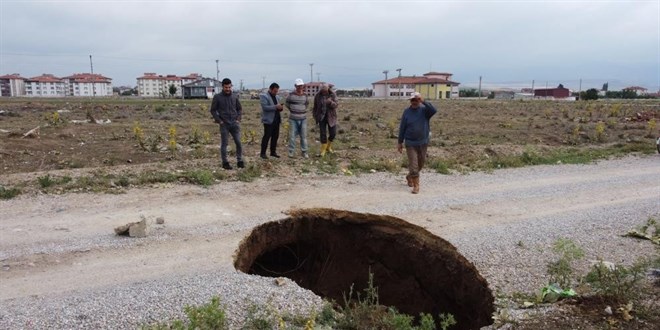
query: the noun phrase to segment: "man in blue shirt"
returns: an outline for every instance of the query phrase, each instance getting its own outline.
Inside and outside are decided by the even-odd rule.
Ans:
[[[402,153],[404,141],[408,160],[408,168],[409,172],[406,177],[408,185],[413,188],[411,193],[416,194],[419,192],[419,174],[425,163],[430,132],[430,118],[438,112],[435,107],[429,102],[425,102],[420,93],[414,92],[410,97],[410,106],[404,110],[400,124],[398,138],[397,150]]]

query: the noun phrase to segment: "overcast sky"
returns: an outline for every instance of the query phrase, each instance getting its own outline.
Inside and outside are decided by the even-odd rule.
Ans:
[[[484,87],[492,84],[515,87],[539,87],[561,84],[577,91],[581,78],[583,90],[610,82],[610,90],[635,85],[642,86],[653,92],[660,89],[660,1],[555,1],[386,1],[138,1],[130,0],[62,1],[0,0],[0,74],[20,73],[24,78],[49,73],[60,76],[91,71],[90,54],[95,72],[113,79],[113,86],[136,85],[136,79],[146,72],[181,75],[199,73],[206,77],[216,77],[216,60],[219,60],[219,77],[230,77],[238,87],[241,80],[246,88],[260,88],[274,81],[288,89],[297,77],[332,82],[339,88],[371,88],[371,83],[384,79],[383,70],[389,70],[388,77],[396,76],[398,67],[405,76],[420,75],[430,71],[449,72],[462,87],[477,86],[481,75]]]

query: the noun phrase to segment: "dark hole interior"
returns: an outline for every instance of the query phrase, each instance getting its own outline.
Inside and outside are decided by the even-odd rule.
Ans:
[[[469,262],[448,242],[419,227],[396,218],[391,217],[324,209],[298,210],[289,218],[259,226],[242,242],[236,255],[235,265],[237,269],[250,274],[273,277],[288,277],[301,286],[310,290],[323,297],[342,303],[352,284],[355,291],[361,291],[368,285],[369,273],[373,274],[373,283],[378,289],[379,303],[388,306],[395,306],[399,311],[415,316],[423,312],[436,316],[440,313],[452,313],[459,323],[452,329],[477,329],[492,323],[493,297],[486,281],[478,273],[474,266]]]

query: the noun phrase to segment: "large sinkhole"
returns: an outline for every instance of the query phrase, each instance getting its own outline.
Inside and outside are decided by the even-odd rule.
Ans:
[[[494,310],[492,293],[486,281],[466,258],[462,256],[452,244],[420,227],[391,216],[364,214],[332,209],[302,209],[289,212],[288,218],[259,225],[241,243],[236,253],[234,265],[238,270],[250,274],[272,277],[287,277],[318,295],[341,303],[353,284],[355,291],[361,292],[368,285],[369,273],[373,274],[373,283],[378,289],[379,302],[383,305],[396,307],[399,311],[416,316],[423,312],[436,316],[440,313],[452,313],[459,323],[451,329],[477,329],[492,323],[491,317]]]

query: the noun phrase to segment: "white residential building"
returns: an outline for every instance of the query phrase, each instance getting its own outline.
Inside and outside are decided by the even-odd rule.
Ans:
[[[112,96],[113,94],[111,79],[98,74],[83,73],[79,73],[66,77],[62,78],[66,86],[66,96]]]
[[[66,86],[65,82],[61,79],[51,74],[43,74],[43,75],[26,79],[25,84],[25,95],[31,97],[62,97],[66,96]]]
[[[0,96],[7,97],[12,97],[21,96],[25,95],[25,82],[26,78],[22,77],[18,74],[15,74],[0,76]]]
[[[137,78],[137,85],[138,95],[144,97],[170,97],[170,86],[175,86],[176,91],[173,97],[181,98],[182,93],[182,85],[183,85],[193,82],[202,78],[198,73],[192,73],[187,76],[180,77],[175,75],[159,75],[155,73],[145,73],[142,77]]]

